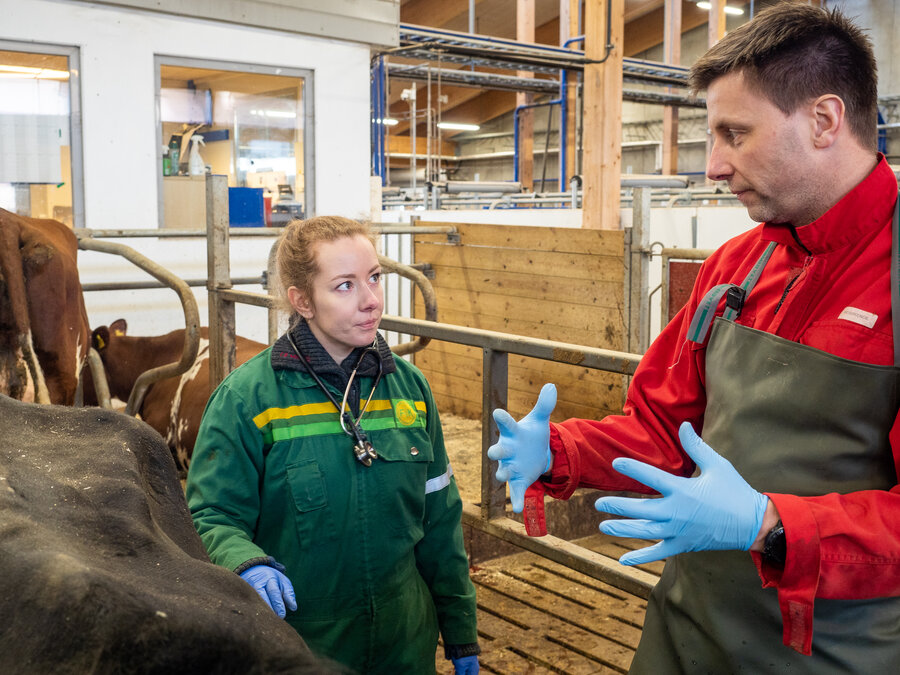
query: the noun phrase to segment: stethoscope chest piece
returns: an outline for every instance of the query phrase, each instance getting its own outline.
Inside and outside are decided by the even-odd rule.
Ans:
[[[346,433],[352,436],[354,440],[353,453],[357,460],[367,467],[371,466],[374,459],[377,459],[377,454],[366,433],[359,428],[359,423],[352,420],[349,413],[345,411],[342,416],[342,426]]]

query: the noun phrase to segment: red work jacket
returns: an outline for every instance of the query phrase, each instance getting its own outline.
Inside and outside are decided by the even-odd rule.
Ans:
[[[871,174],[819,219],[803,227],[765,223],[725,243],[703,265],[687,305],[661,333],[644,356],[629,388],[623,414],[595,420],[572,419],[551,426],[552,474],[544,484],[552,497],[568,498],[577,487],[644,492],[651,490],[614,471],[609,464],[617,456],[632,457],[680,475],[690,475],[695,468],[680,446],[676,429],[687,419],[700,431],[706,406],[705,363],[706,344],[687,342],[688,326],[698,304],[708,290],[719,283],[741,283],[770,241],[778,243],[755,288],[748,296],[737,323],[853,360],[880,365],[894,364],[889,266],[893,209],[898,193],[897,179],[883,156]],[[777,586],[781,607],[791,603],[811,609],[815,598],[858,599],[900,595],[900,489],[896,486],[889,491],[866,491],[810,497],[770,494],[784,524],[789,555],[783,572],[762,563],[759,554],[752,554],[765,586]],[[896,421],[890,435],[895,466],[900,465],[900,426]],[[785,626],[785,633],[807,630],[813,626]]]

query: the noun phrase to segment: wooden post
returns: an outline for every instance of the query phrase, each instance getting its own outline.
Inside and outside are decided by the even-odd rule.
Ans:
[[[708,26],[708,47],[712,47],[724,36],[726,27],[725,6],[725,0],[710,0],[710,4]],[[712,137],[708,135],[706,145],[706,152],[707,166],[712,148]],[[715,182],[707,177],[706,181],[707,185]]]
[[[583,213],[583,227],[595,229],[620,229],[621,136],[624,11],[624,0],[606,0],[602,2],[587,2],[585,12],[585,49],[587,58],[601,62],[586,65],[584,70],[583,163],[582,171],[584,190]],[[610,31],[607,41],[607,16],[610,16]],[[608,52],[607,43],[613,45]]]
[[[209,295],[208,311],[209,315],[209,358],[210,362],[209,375],[211,388],[215,388],[234,367],[235,357],[235,306],[233,301],[222,300],[217,290],[231,288],[229,249],[229,223],[227,175],[206,175],[207,248],[208,268],[207,288]]]
[[[498,518],[505,515],[506,501],[506,485],[496,480],[495,467],[486,455],[487,449],[499,439],[499,431],[493,419],[492,411],[497,408],[508,409],[508,354],[490,349],[483,349],[483,375],[486,385],[485,390],[487,395],[482,402],[482,465],[481,516],[486,519]]]
[[[570,71],[567,76],[566,105],[566,138],[560,140],[565,142],[566,156],[565,175],[569,181],[578,172],[577,156],[578,152],[576,131],[578,98],[577,89],[578,78],[576,71]],[[569,39],[579,35],[578,17],[580,0],[560,0],[560,44],[563,45]],[[574,49],[583,49],[583,43],[573,43],[568,46]],[[568,185],[561,185],[557,188],[560,192],[567,191]]]
[[[519,181],[530,190],[533,190],[533,180],[534,120],[533,109],[526,109],[521,111],[518,118],[519,122]],[[535,39],[535,0],[516,0],[516,40],[533,43]],[[535,96],[531,93],[517,92],[516,97],[516,107],[532,104]],[[517,71],[518,77],[533,77],[534,73],[530,71]]]
[[[671,65],[676,65],[680,64],[682,15],[681,0],[665,0],[664,31],[664,62]],[[674,175],[678,173],[678,125],[679,107],[668,105],[663,108],[662,164],[661,169],[662,174]]]

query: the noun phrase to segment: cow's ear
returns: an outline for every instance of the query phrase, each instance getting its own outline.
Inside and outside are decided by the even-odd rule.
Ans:
[[[125,319],[121,318],[122,319],[115,320],[109,327],[111,334],[117,336],[123,336],[127,334],[127,323]]]
[[[93,330],[91,339],[92,347],[99,352],[103,351],[109,343],[109,330],[106,326],[102,326]]]

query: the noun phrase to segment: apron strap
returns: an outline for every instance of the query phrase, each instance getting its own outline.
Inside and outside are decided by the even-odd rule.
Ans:
[[[895,205],[892,227],[892,262],[890,271],[891,277],[891,304],[894,351],[894,365],[900,366],[900,194]]]
[[[687,339],[693,342],[702,343],[706,338],[720,300],[724,295],[726,298],[726,307],[722,317],[728,320],[733,320],[739,315],[746,297],[755,285],[776,246],[776,242],[770,242],[741,284],[720,284],[709,290],[699,304],[689,326]]]

